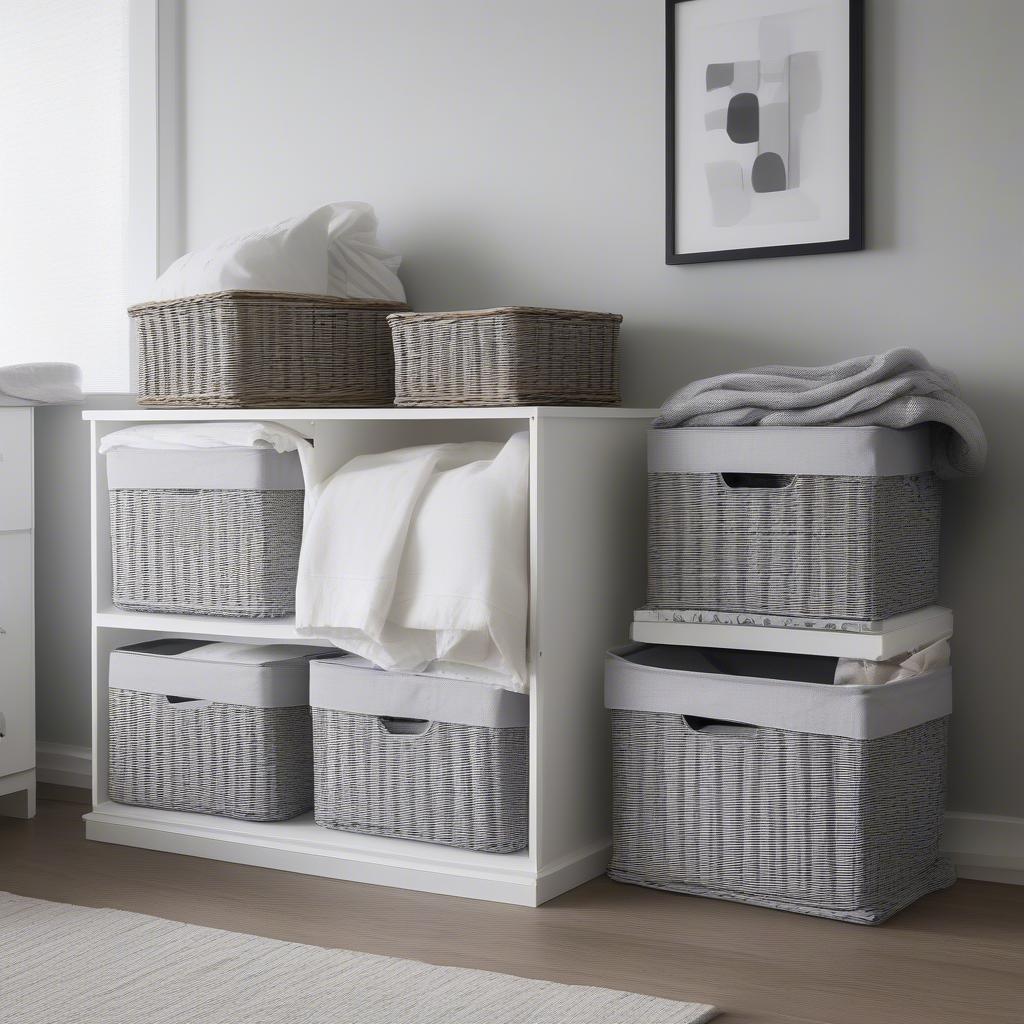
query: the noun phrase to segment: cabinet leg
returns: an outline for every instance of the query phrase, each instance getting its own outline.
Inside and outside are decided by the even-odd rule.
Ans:
[[[0,816],[5,816],[31,820],[36,815],[36,783],[34,778],[24,784],[23,788],[0,795]]]

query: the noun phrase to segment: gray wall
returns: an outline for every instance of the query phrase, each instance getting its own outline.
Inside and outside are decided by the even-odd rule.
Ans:
[[[1024,491],[1018,411],[1024,371],[1021,349],[1024,204],[1021,200],[1024,5],[1015,0],[868,0],[868,252],[683,268],[663,264],[663,4],[658,0],[442,0],[377,3],[328,0],[192,0],[183,7],[181,231],[187,247],[334,199],[363,198],[377,206],[385,237],[405,255],[404,279],[416,309],[466,308],[509,303],[574,306],[623,312],[624,397],[632,404],[657,404],[674,387],[696,377],[765,362],[821,363],[898,345],[918,346],[935,362],[956,372],[990,434],[993,455],[985,477],[948,488],[944,599],[957,610],[957,700],[952,757],[951,806],[956,809],[1024,817],[1022,774],[1024,691],[1012,637],[1024,605],[1024,558],[1018,534]],[[52,676],[43,670],[44,728],[87,742],[59,713],[79,655],[68,651]]]

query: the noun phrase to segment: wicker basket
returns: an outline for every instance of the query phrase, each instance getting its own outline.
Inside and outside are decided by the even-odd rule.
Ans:
[[[227,291],[174,300],[140,304],[128,308],[137,328],[139,349],[138,404],[145,406],[222,408],[246,407],[345,406],[376,406],[392,404],[394,393],[393,351],[386,316],[409,307],[402,303],[366,300],[349,300],[323,296],[237,291]]]
[[[294,612],[296,579],[303,526],[304,493],[298,455],[267,450],[175,452],[116,449],[107,453],[112,565],[112,601],[116,607],[128,610],[255,618],[280,618]]]
[[[360,659],[350,656],[313,662],[311,674],[316,823],[327,828],[428,842],[495,853],[512,853],[528,846],[528,696],[460,680],[411,676],[372,669]]]
[[[308,648],[253,648],[235,661],[213,656],[226,645],[184,640],[157,640],[123,648],[111,654],[109,693],[109,792],[113,801],[140,806],[203,813],[254,821],[284,820],[310,810],[313,802],[311,726],[308,702],[308,659],[324,652]]]
[[[617,344],[621,315],[568,310],[510,307],[476,311],[421,314],[394,314],[388,317],[394,341],[396,373],[396,406],[616,405],[620,400],[617,366]]]
[[[854,620],[880,620],[933,603],[937,599],[941,501],[938,481],[929,469],[927,431],[901,431],[872,427],[782,428],[743,427],[651,430],[649,448],[648,608],[793,615]]]
[[[617,880],[668,890],[749,903],[863,924],[878,924],[923,895],[952,883],[956,875],[939,851],[943,825],[947,722],[951,702],[949,669],[886,686],[852,687],[778,678],[795,672],[797,662],[821,664],[822,679],[834,671],[835,659],[632,646],[608,655],[605,701],[611,709],[613,740],[613,855],[609,874]]]

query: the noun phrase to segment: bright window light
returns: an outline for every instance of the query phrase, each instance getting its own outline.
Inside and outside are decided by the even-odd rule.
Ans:
[[[129,382],[129,336],[124,297],[124,230],[127,57],[125,0],[0,0],[0,364],[55,360],[75,362],[82,366],[84,387],[91,392],[127,391]]]

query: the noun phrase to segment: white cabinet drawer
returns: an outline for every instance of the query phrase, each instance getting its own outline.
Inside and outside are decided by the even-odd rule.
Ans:
[[[0,408],[0,532],[32,529],[32,410],[28,408]]]
[[[0,714],[2,721],[0,744],[0,776],[31,769],[35,763],[35,714],[32,557],[32,538],[30,533],[0,534]]]

